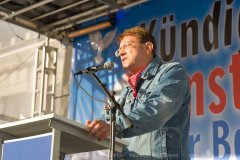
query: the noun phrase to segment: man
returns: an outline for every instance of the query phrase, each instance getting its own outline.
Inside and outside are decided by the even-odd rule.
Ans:
[[[120,46],[116,53],[121,59],[123,68],[131,75],[128,80],[128,84],[123,90],[119,102],[130,121],[133,126],[126,125],[125,120],[122,115],[118,114],[116,121],[116,135],[121,138],[125,138],[130,144],[123,150],[122,158],[126,159],[145,159],[143,160],[152,159],[181,159],[185,160],[189,159],[189,142],[190,110],[189,106],[190,102],[190,93],[188,77],[183,67],[178,63],[162,63],[160,59],[155,53],[156,49],[155,41],[152,35],[146,30],[140,27],[136,27],[125,30],[119,37]],[[110,133],[110,126],[107,120],[95,120],[93,121],[87,121],[86,124],[89,130],[89,134],[101,140],[102,140],[108,137]]]

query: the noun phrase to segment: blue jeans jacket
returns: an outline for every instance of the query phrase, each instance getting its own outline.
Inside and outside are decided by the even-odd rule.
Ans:
[[[122,91],[119,102],[128,118],[128,119],[124,118],[118,111],[116,122],[116,134],[120,138],[122,138],[129,142],[129,145],[124,149],[122,154],[118,154],[115,156],[131,160],[137,159],[148,160],[167,159],[171,160],[180,159],[186,160],[190,159],[189,154],[189,146],[190,106],[190,91],[188,77],[183,67],[178,63],[168,63],[164,64],[161,62],[159,57],[155,57],[153,60],[143,72],[140,79],[139,84],[140,87],[136,98],[133,97],[131,87],[127,85]],[[127,120],[130,120],[132,127],[128,124]]]

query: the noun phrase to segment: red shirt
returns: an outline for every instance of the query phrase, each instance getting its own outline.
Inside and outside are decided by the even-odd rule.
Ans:
[[[137,91],[137,86],[139,78],[139,77],[143,71],[146,67],[145,67],[141,69],[136,73],[137,74],[132,75],[128,78],[128,82],[131,87],[133,91],[133,95],[135,99],[137,97],[138,89]]]

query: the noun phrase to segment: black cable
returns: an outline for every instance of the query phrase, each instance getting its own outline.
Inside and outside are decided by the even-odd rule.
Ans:
[[[9,26],[10,29],[15,36],[21,40],[24,41],[24,39],[15,32],[11,26],[9,22],[7,22]]]
[[[14,68],[15,69],[11,72],[5,77],[1,80],[0,79],[0,84],[13,74],[15,71],[23,66],[34,54],[30,54],[30,56],[25,59],[21,64]]]
[[[41,34],[39,32],[37,38],[30,39],[26,40],[17,34],[14,30],[9,22],[7,22],[12,33],[18,38],[23,41],[29,41],[33,40],[40,39]]]
[[[66,95],[57,96],[53,97],[56,99],[66,97],[67,97],[71,94],[64,94]]]
[[[100,99],[96,98],[89,93],[80,85],[76,79],[74,74],[72,70],[72,73],[73,79],[76,85],[88,96],[92,99],[97,101],[103,103],[107,104],[109,106],[108,102]]]

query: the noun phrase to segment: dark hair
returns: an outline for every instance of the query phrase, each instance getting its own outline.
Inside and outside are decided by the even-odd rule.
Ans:
[[[149,42],[153,43],[153,48],[152,55],[155,56],[156,54],[156,43],[154,38],[152,34],[144,28],[139,26],[136,27],[135,27],[128,29],[124,30],[124,32],[119,35],[117,39],[118,43],[119,42],[126,36],[134,36],[138,37],[141,42],[146,43],[144,42]]]

